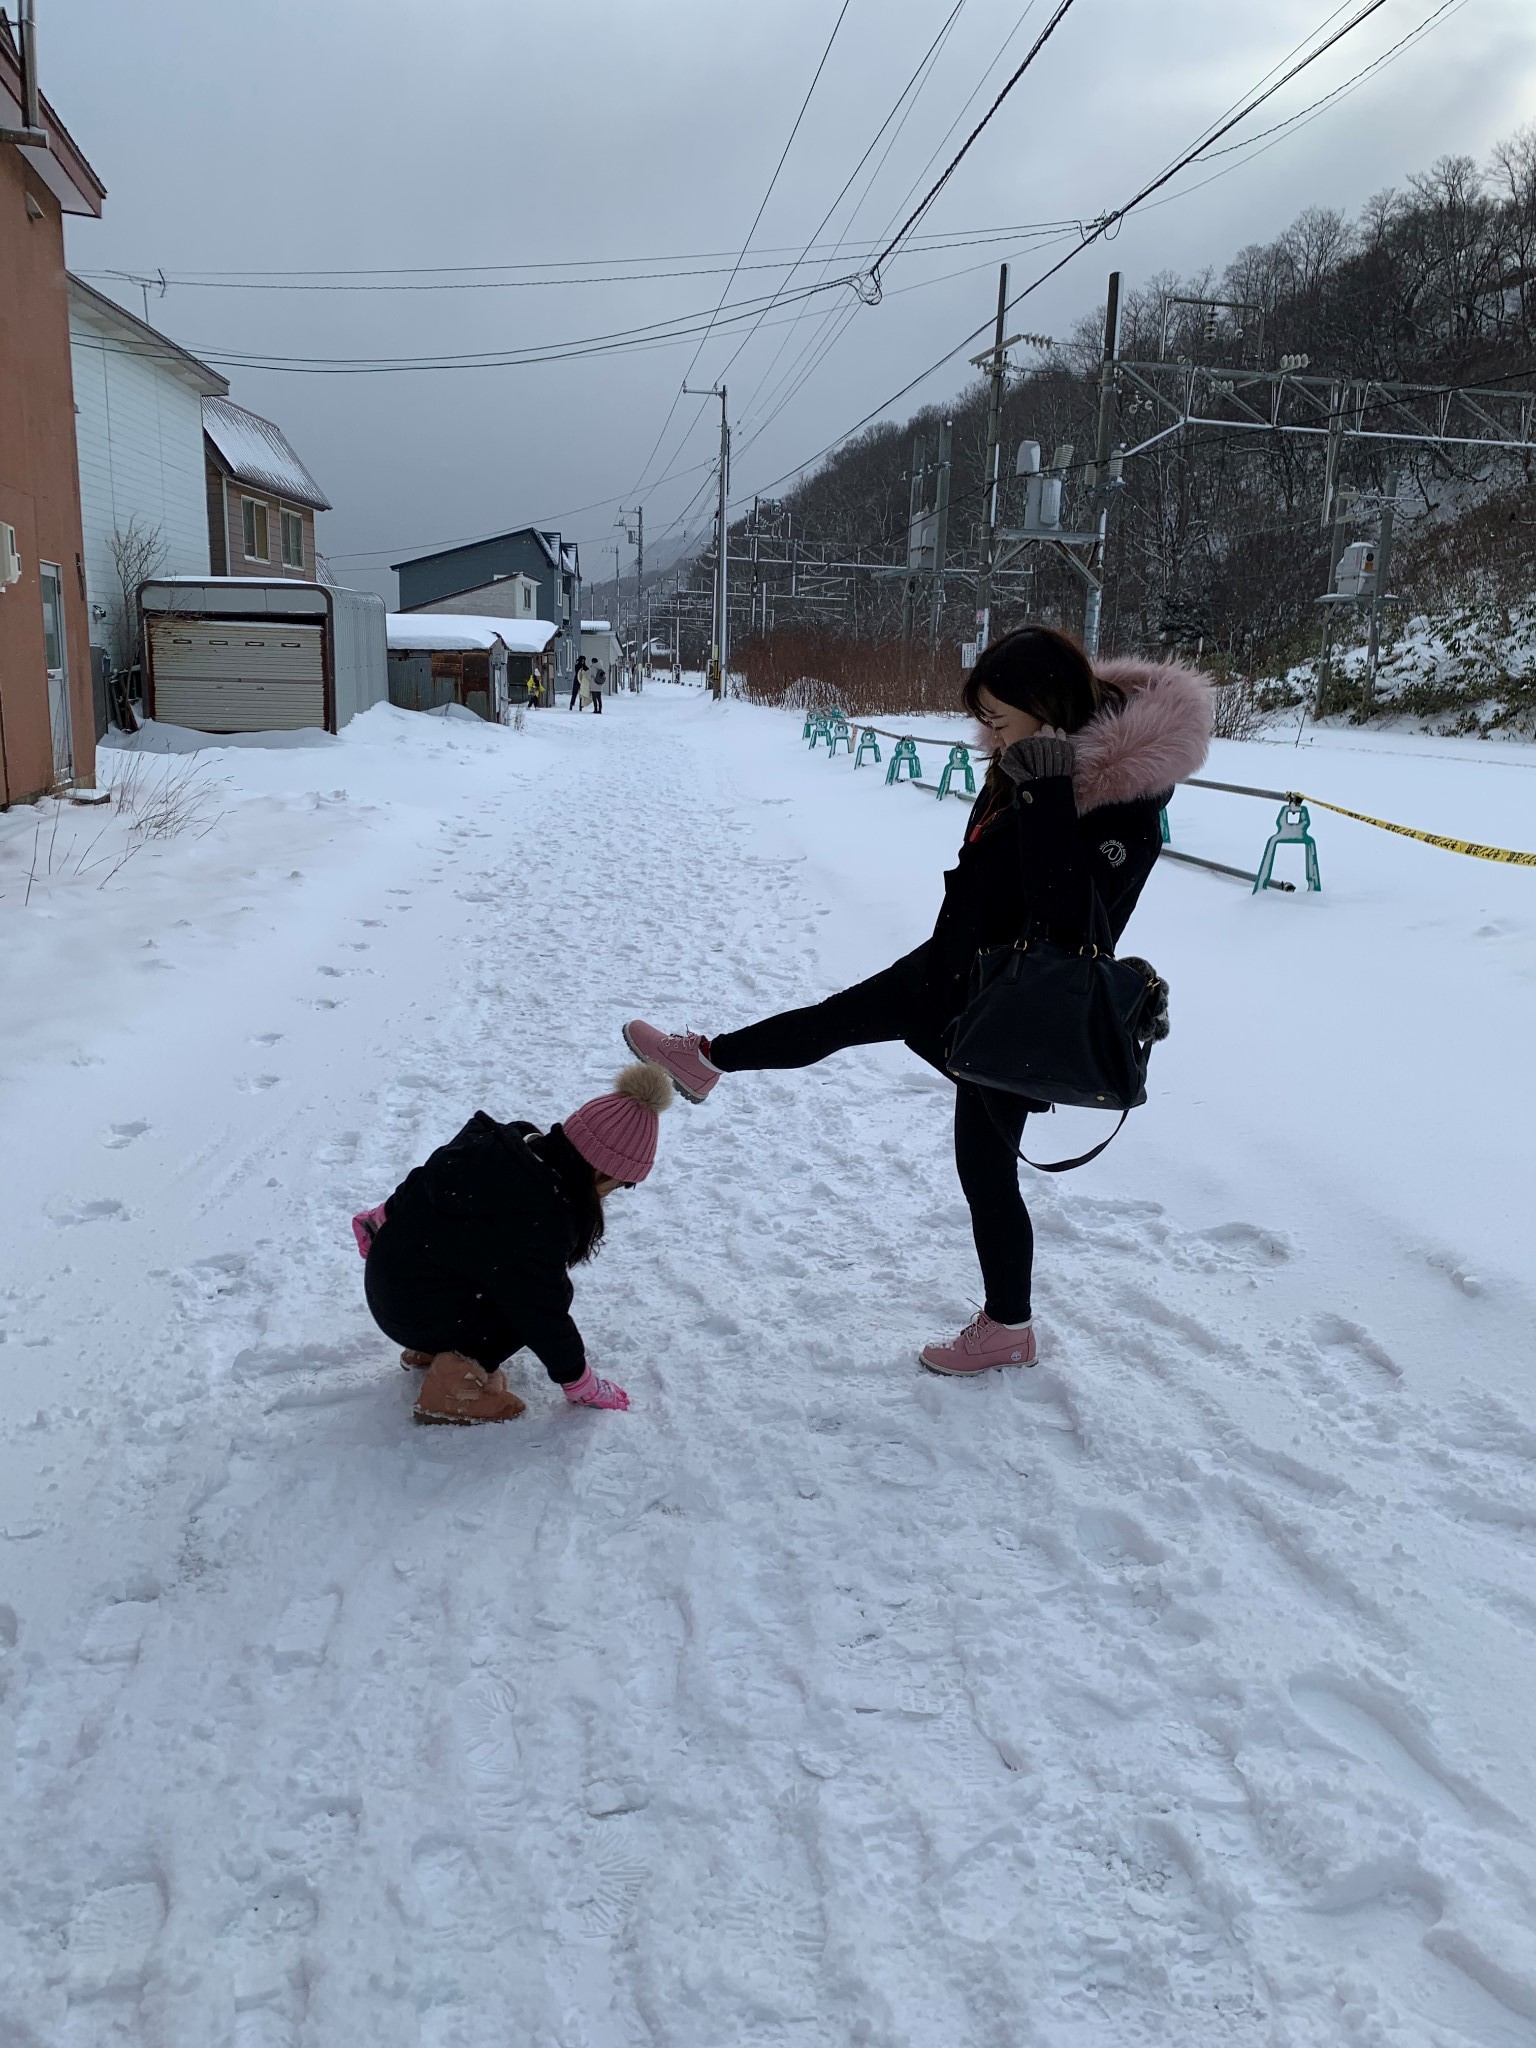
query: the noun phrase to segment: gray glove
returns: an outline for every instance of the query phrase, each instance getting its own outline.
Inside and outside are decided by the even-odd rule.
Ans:
[[[1000,762],[1001,769],[1016,784],[1056,776],[1071,777],[1074,768],[1075,750],[1071,739],[1041,733],[1013,743],[1004,750]]]

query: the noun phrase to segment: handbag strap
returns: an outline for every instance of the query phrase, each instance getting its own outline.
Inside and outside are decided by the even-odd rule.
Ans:
[[[1071,1159],[1055,1162],[1039,1162],[1029,1159],[1009,1136],[998,1115],[993,1100],[995,1090],[980,1087],[988,1114],[1000,1136],[1017,1161],[1030,1165],[1035,1170],[1047,1173],[1058,1173],[1076,1169],[1091,1162],[1099,1156],[1118,1135],[1130,1112],[1128,1108],[1122,1111],[1116,1125],[1106,1138],[1083,1154]]]
[[[1122,1113],[1113,1131],[1102,1141],[1080,1156],[1063,1161],[1053,1162],[1037,1162],[1029,1159],[1020,1151],[1016,1151],[1015,1157],[1036,1170],[1047,1173],[1059,1173],[1078,1168],[1091,1162],[1101,1154],[1119,1133],[1130,1112],[1127,1108]]]

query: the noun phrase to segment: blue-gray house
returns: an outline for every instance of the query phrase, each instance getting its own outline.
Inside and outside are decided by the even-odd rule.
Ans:
[[[555,690],[570,682],[580,645],[581,614],[578,545],[564,542],[559,533],[529,526],[391,565],[399,579],[400,612],[463,613],[494,617],[545,619],[557,630],[549,645]]]

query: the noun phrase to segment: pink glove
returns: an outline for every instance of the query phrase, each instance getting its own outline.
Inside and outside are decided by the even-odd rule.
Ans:
[[[609,1410],[628,1410],[631,1404],[627,1393],[614,1383],[597,1375],[589,1363],[580,1379],[563,1385],[564,1395],[568,1403]]]
[[[366,1260],[374,1237],[385,1221],[385,1205],[381,1204],[372,1209],[360,1212],[351,1219],[353,1232],[360,1255]]]

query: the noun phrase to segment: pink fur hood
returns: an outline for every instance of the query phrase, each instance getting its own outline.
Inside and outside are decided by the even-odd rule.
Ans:
[[[1105,708],[1075,735],[1074,795],[1079,813],[1157,793],[1198,772],[1208,753],[1212,714],[1212,689],[1208,678],[1186,664],[1119,657],[1096,663],[1097,675],[1126,694],[1123,708]]]

